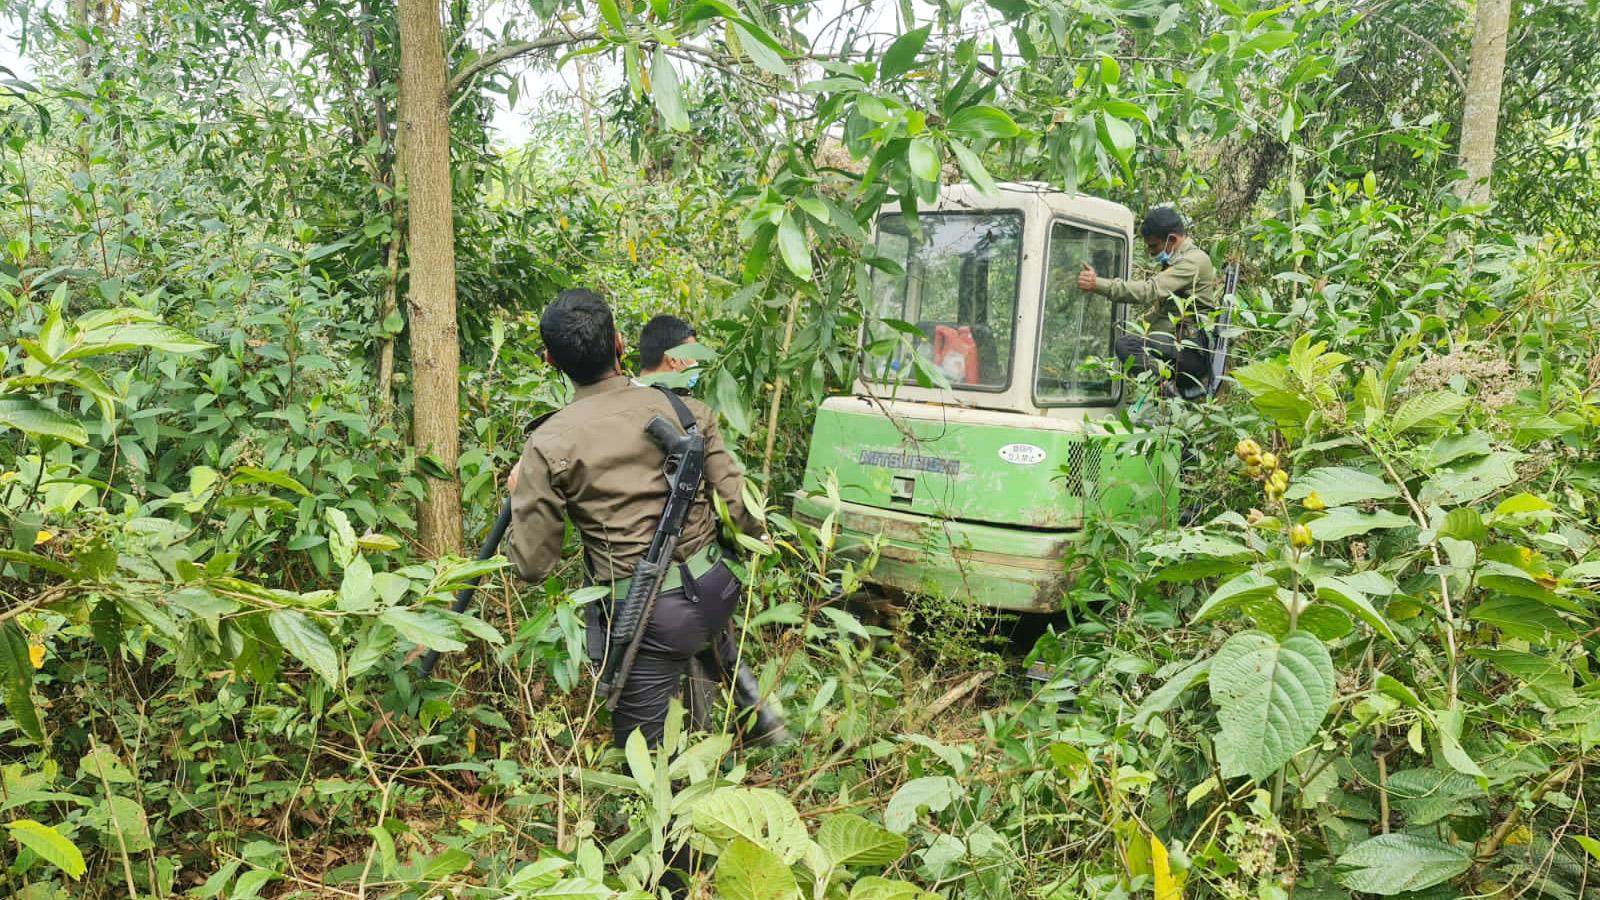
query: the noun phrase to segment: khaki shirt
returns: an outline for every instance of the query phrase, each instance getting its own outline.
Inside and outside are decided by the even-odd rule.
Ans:
[[[662,450],[645,434],[645,424],[656,414],[681,427],[677,414],[659,389],[637,386],[620,373],[576,389],[574,401],[550,417],[530,435],[518,464],[518,483],[512,495],[512,521],[506,538],[508,557],[522,578],[537,582],[547,576],[561,559],[565,517],[570,518],[582,538],[591,575],[598,583],[627,578],[648,549],[667,499]],[[764,531],[742,502],[742,471],[722,441],[714,412],[694,398],[685,399],[705,439],[705,483],[722,497],[739,529],[756,536]],[[703,492],[687,518],[675,555],[681,562],[717,538],[718,523],[709,495]]]
[[[1180,309],[1176,299],[1193,298],[1192,311],[1207,312],[1215,308],[1218,291],[1217,275],[1209,256],[1186,238],[1168,266],[1147,279],[1127,279],[1097,278],[1095,293],[1108,297],[1112,302],[1140,304],[1148,309],[1145,318],[1151,332],[1159,331],[1178,335],[1176,324],[1180,319]]]

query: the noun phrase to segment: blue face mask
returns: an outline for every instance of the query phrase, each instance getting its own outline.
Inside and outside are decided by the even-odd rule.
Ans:
[[[687,387],[691,389],[695,387],[700,378],[700,371],[697,366],[688,370],[687,379]]]
[[[1157,264],[1165,267],[1169,265],[1173,258],[1172,252],[1168,250],[1163,250],[1154,256],[1154,260]]]

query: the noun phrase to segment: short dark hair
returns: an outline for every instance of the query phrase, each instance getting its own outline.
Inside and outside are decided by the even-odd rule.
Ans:
[[[655,369],[662,364],[667,352],[696,336],[696,330],[685,321],[677,317],[663,314],[653,317],[642,329],[639,342],[640,366],[644,369]]]
[[[541,315],[540,334],[546,349],[557,368],[579,385],[594,383],[613,371],[616,364],[616,332],[612,312],[602,297],[589,289],[570,289],[560,293]]]
[[[1163,238],[1173,235],[1185,235],[1185,225],[1181,216],[1174,207],[1164,206],[1150,210],[1141,223],[1140,232],[1142,238]]]

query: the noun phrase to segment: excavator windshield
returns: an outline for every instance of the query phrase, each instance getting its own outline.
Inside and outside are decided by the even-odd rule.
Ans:
[[[895,382],[914,377],[916,367],[938,370],[954,386],[965,389],[999,391],[1010,385],[1024,218],[1022,212],[1005,210],[979,213],[930,212],[921,214],[914,225],[899,214],[880,218],[876,248],[900,273],[874,268],[871,303],[873,319],[866,331],[867,348],[876,356],[869,369],[876,381]]]

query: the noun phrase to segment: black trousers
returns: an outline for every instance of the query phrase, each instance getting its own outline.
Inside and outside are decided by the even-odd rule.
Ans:
[[[1204,385],[1209,377],[1210,359],[1209,350],[1190,341],[1179,342],[1172,333],[1161,331],[1152,331],[1146,334],[1126,333],[1117,336],[1114,349],[1117,359],[1122,363],[1132,358],[1137,369],[1154,373],[1159,372],[1157,361],[1163,362],[1174,370],[1174,379],[1185,379],[1179,383],[1186,388]]]
[[[727,566],[720,563],[683,588],[662,592],[657,599],[632,668],[613,715],[614,744],[622,748],[633,731],[641,728],[650,747],[659,746],[672,697],[677,695],[691,659],[699,653],[712,664],[710,672],[730,671],[738,652],[729,623],[742,594],[742,584]],[[589,607],[586,636],[590,659],[600,669],[608,644],[608,609],[599,604]]]

